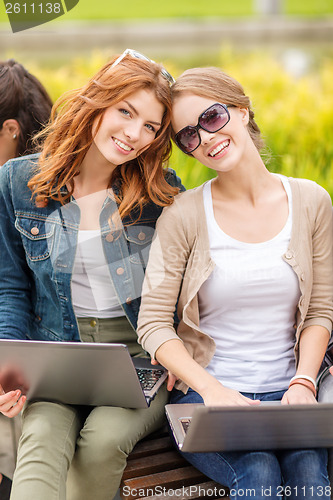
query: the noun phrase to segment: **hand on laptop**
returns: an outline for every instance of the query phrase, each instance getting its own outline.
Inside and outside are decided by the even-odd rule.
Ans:
[[[172,391],[173,387],[174,387],[175,383],[178,379],[171,371],[168,371],[167,388],[168,391]],[[151,364],[153,365],[157,365],[159,364],[155,359],[151,358]]]
[[[281,404],[316,404],[317,402],[316,398],[314,397],[313,393],[309,388],[299,384],[295,384],[288,389],[281,400]]]
[[[19,414],[26,400],[26,396],[24,395],[28,389],[22,377],[18,371],[13,368],[7,367],[0,370],[0,412],[6,416],[11,418]]]
[[[20,390],[12,391],[5,393],[1,385],[0,386],[0,412],[4,415],[10,418],[15,416],[20,413],[26,400],[26,396],[23,396]]]
[[[244,396],[239,392],[233,389],[225,387],[219,382],[215,379],[216,383],[210,384],[205,391],[202,391],[201,395],[203,398],[206,406],[241,406],[256,405],[260,404],[260,400],[253,400]]]

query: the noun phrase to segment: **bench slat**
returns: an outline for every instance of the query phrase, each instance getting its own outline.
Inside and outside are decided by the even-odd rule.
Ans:
[[[128,463],[123,475],[123,480],[135,477],[144,476],[151,474],[181,467],[186,465],[187,461],[178,453],[173,450],[171,451],[167,451],[163,453],[155,454],[146,457],[142,461],[142,457],[134,459],[131,459]]]
[[[175,469],[139,477],[122,480],[121,491],[122,497],[129,500],[133,500],[140,497],[154,495],[154,490],[157,494],[156,488],[157,486],[161,492],[164,487],[166,490],[182,488],[181,487],[200,482],[205,481],[206,477],[198,470],[191,466],[187,466],[179,469]]]
[[[149,456],[156,453],[161,453],[166,451],[173,450],[174,448],[170,439],[168,435],[162,438],[142,440],[137,444],[129,455],[128,460],[129,461],[143,457]]]

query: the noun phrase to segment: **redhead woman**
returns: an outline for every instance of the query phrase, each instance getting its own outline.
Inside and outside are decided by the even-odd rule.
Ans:
[[[249,99],[238,82],[217,68],[198,68],[184,72],[173,86],[173,115],[172,120],[175,142],[185,154],[192,155],[204,165],[217,173],[215,178],[201,186],[178,196],[171,207],[165,208],[157,226],[156,239],[152,247],[144,285],[138,328],[139,340],[152,357],[169,369],[178,379],[171,398],[173,403],[198,403],[244,407],[266,401],[279,401],[283,404],[316,404],[316,378],[329,340],[332,327],[333,280],[332,237],[332,204],[329,194],[315,182],[269,173],[260,155],[262,142]],[[247,488],[255,492],[255,499],[264,498],[264,491],[271,491],[274,499],[284,487],[289,499],[331,497],[327,469],[327,449],[305,450],[256,451],[185,454],[188,460],[212,479],[230,488],[238,499]],[[176,333],[171,320],[176,303],[180,323]]]
[[[143,356],[144,352],[138,344],[135,332],[143,277],[149,248],[156,221],[163,207],[169,205],[182,187],[174,172],[163,168],[170,152],[171,83],[173,79],[165,69],[136,51],[127,49],[122,55],[106,64],[85,86],[62,97],[54,107],[50,124],[39,137],[43,142],[41,153],[9,161],[0,170],[0,243],[1,247],[0,338],[54,341],[122,342],[126,344],[132,356]],[[138,440],[161,425],[166,394],[165,390],[160,391],[148,410],[137,410],[109,407],[80,407],[41,401],[24,404],[26,399],[17,387],[7,392],[2,388],[0,411],[10,418],[22,411],[23,426],[11,496],[13,500],[82,499],[110,500],[117,491],[128,454]]]

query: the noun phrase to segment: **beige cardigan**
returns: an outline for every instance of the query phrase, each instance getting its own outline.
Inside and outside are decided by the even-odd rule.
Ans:
[[[142,301],[138,321],[138,340],[153,358],[156,351],[162,344],[171,339],[181,339],[193,358],[204,368],[208,365],[215,352],[215,341],[199,328],[198,290],[211,273],[215,265],[210,255],[208,234],[203,199],[203,185],[176,196],[175,202],[164,210],[157,223],[155,236],[150,252],[149,261],[143,286]],[[288,249],[282,258],[291,266],[298,277],[301,295],[295,316],[296,341],[295,346],[296,358],[299,336],[304,328],[313,325],[321,325],[331,332],[333,316],[333,234],[332,203],[329,195],[324,189],[312,181],[290,178],[293,203],[293,220],[291,237]],[[178,298],[177,312],[180,322],[176,333],[174,326],[174,310]],[[179,380],[176,387],[186,392],[187,386]]]

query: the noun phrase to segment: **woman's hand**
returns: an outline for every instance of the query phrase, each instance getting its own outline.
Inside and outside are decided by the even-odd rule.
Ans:
[[[14,417],[20,413],[26,400],[26,396],[23,396],[20,390],[11,391],[6,393],[0,384],[0,413],[10,418]]]
[[[26,394],[28,390],[28,385],[25,381],[20,371],[16,368],[9,366],[1,368],[0,373],[0,412],[7,417],[11,418],[20,413],[26,400]]]
[[[168,371],[167,388],[168,391],[172,391],[173,388],[175,384],[178,379],[171,371]],[[157,365],[160,363],[153,358],[151,358],[151,364],[153,365]]]
[[[281,401],[281,404],[316,404],[317,402],[311,389],[307,387],[300,384],[294,384],[286,391]]]
[[[201,392],[201,396],[203,397],[205,405],[208,406],[243,406],[256,405],[260,404],[260,400],[253,400],[244,396],[239,392],[235,390],[225,387],[219,382],[215,379],[213,383],[209,384],[208,388]]]

